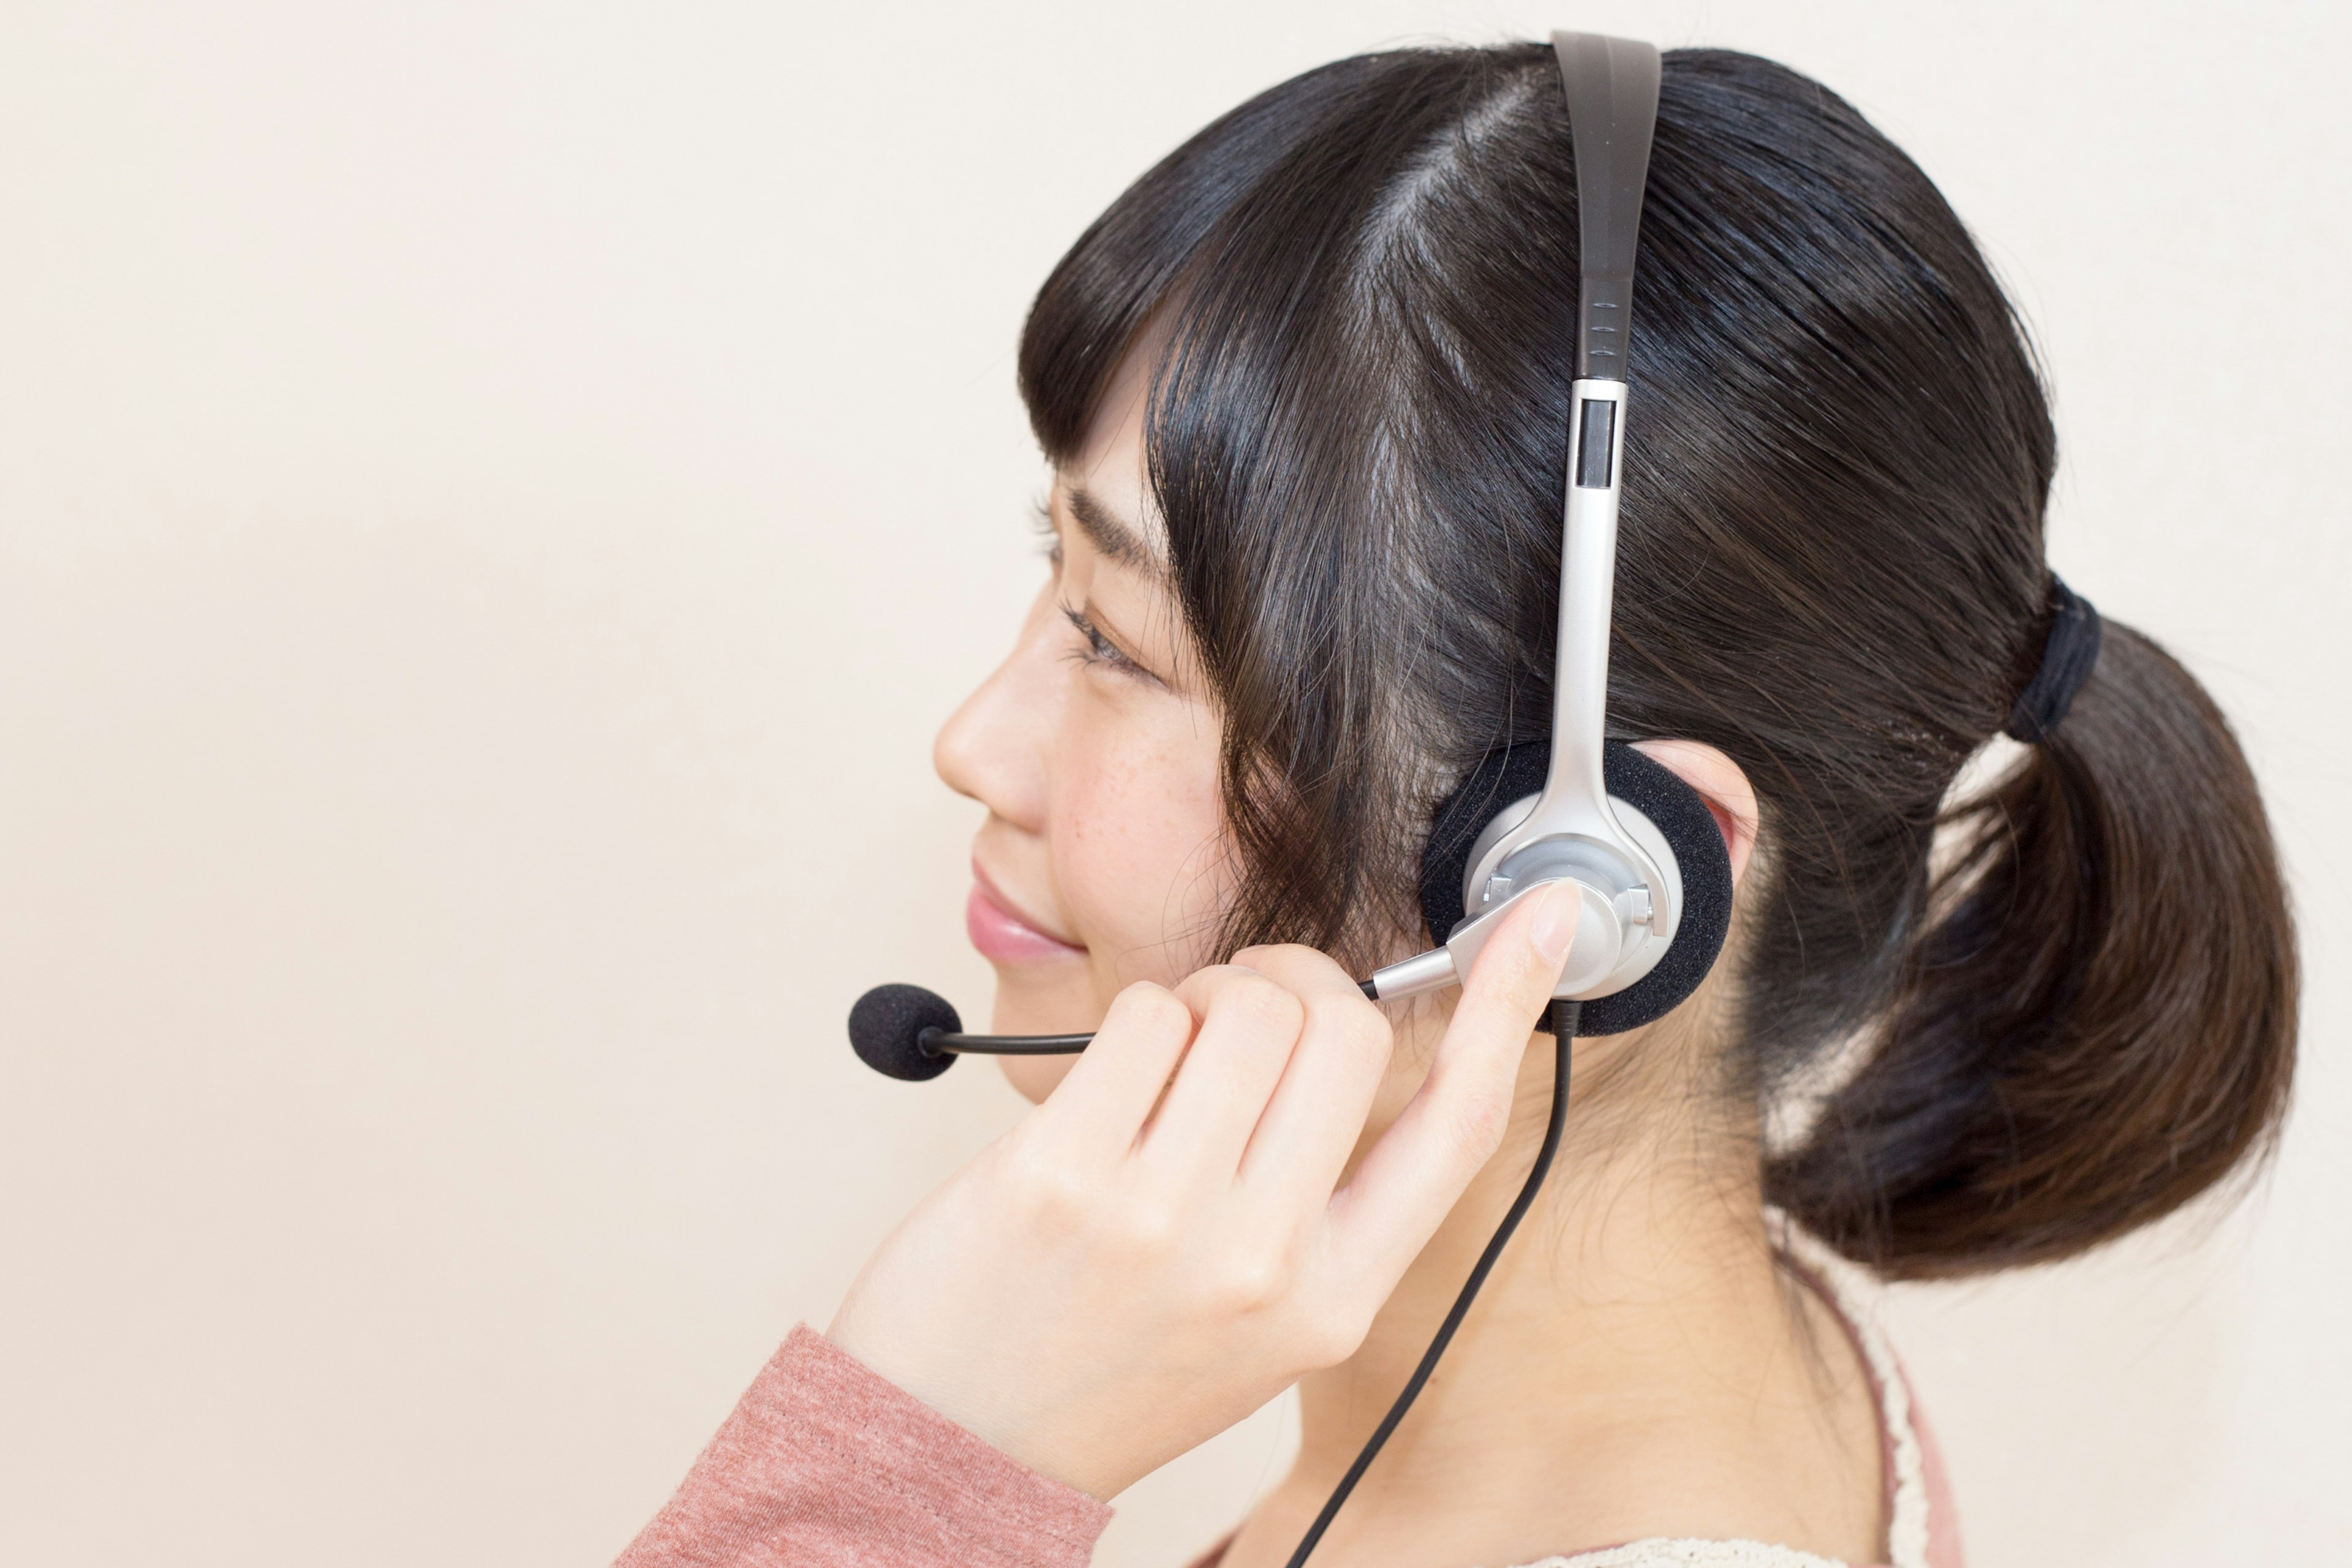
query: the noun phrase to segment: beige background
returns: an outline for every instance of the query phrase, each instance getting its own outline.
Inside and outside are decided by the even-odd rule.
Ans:
[[[709,7],[499,4],[107,5],[0,5],[0,1561],[31,1564],[592,1563],[607,1560],[658,1503],[785,1328],[823,1319],[890,1220],[1019,1109],[985,1069],[919,1090],[865,1074],[840,1038],[848,1001],[877,979],[920,978],[984,1012],[988,980],[960,935],[969,808],[930,777],[929,732],[1003,644],[1038,572],[1024,514],[1042,479],[1011,385],[1011,347],[1028,293],[1086,221],[1152,158],[1241,96],[1308,65],[1391,39],[1533,33],[1559,21],[1776,54],[1855,99],[1939,178],[2023,300],[2051,363],[2064,436],[2053,556],[2098,604],[2181,650],[2244,728],[2292,863],[2311,973],[2303,1096],[2277,1171],[2247,1210],[2084,1265],[1963,1289],[1901,1291],[1886,1309],[1949,1446],[1979,1563],[2031,1568],[2321,1561],[2352,1537],[2344,1311],[2352,1091],[2345,1068],[2346,510],[2347,25],[2341,6],[1404,4],[1391,0]],[[1134,1491],[1099,1560],[1169,1565],[1221,1528],[1280,1462],[1278,1406]]]

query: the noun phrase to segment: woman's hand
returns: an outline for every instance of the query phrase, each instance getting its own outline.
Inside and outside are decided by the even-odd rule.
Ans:
[[[1424,1085],[1339,1191],[1391,1057],[1390,1023],[1331,959],[1300,946],[1252,949],[1169,990],[1146,983],[1121,992],[1088,1048],[1045,1104],[926,1198],[868,1261],[827,1334],[878,1373],[1030,1467],[1104,1499],[1234,1423],[1303,1375],[1351,1355],[1405,1269],[1503,1139],[1521,1056],[1560,971],[1579,911],[1579,889],[1564,881],[1526,901],[1480,954]]]

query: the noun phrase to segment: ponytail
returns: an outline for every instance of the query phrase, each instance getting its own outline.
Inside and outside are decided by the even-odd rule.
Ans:
[[[2295,1057],[2297,962],[2292,919],[2263,806],[2235,735],[2198,682],[2155,642],[2109,622],[2096,668],[2066,713],[2012,775],[1947,814],[1958,851],[1929,884],[1927,923],[1907,949],[1875,1053],[1826,1104],[1807,1142],[1768,1173],[1775,1199],[1838,1249],[1895,1278],[1953,1275],[2055,1258],[2090,1247],[2175,1210],[2274,1142]]]

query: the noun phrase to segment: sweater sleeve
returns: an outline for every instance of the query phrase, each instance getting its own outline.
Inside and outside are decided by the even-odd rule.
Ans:
[[[804,1325],[797,1327],[758,1377],[666,1507],[621,1556],[615,1568],[1084,1568],[1112,1511],[1106,1504],[1018,1463],[896,1386]]]

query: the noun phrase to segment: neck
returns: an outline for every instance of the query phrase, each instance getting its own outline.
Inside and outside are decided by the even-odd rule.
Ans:
[[[1571,1108],[1555,1167],[1432,1379],[1318,1550],[1316,1565],[1516,1562],[1654,1535],[1749,1535],[1868,1562],[1877,1554],[1875,1406],[1839,1331],[1777,1264],[1763,1218],[1754,1119],[1700,1125],[1686,1093],[1664,1092],[1655,1079],[1701,1055],[1635,1035],[1580,1048]],[[1553,1053],[1549,1037],[1537,1037],[1523,1064],[1512,1134],[1403,1279],[1354,1357],[1301,1384],[1302,1448],[1293,1471],[1235,1541],[1230,1568],[1282,1561],[1406,1382],[1532,1165],[1549,1109]],[[1788,1519],[1790,1479],[1759,1457],[1790,1453],[1791,1440],[1818,1472],[1827,1457],[1829,1499],[1797,1498],[1800,1514],[1863,1497],[1866,1519],[1823,1531]],[[1709,1499],[1689,1507],[1696,1478]]]

